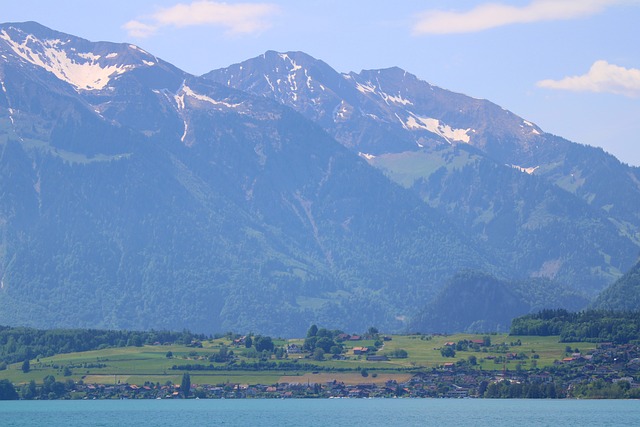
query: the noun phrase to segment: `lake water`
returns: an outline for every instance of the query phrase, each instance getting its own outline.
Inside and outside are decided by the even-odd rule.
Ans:
[[[72,401],[0,401],[0,423],[1,427],[28,426],[100,426],[104,427],[147,426],[329,426],[474,426],[511,427],[515,425],[532,426],[640,426],[640,401],[630,400],[513,400],[453,399],[314,399],[262,400],[176,400]]]

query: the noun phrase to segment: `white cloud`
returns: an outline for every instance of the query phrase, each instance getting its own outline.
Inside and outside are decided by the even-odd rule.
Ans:
[[[269,17],[279,10],[276,5],[265,3],[242,3],[230,4],[222,2],[202,0],[186,4],[181,3],[168,8],[163,8],[142,20],[132,20],[122,26],[131,37],[142,38],[151,36],[163,27],[174,27],[179,28],[204,25],[224,27],[229,34],[246,34],[258,32],[271,27]]]
[[[543,80],[538,82],[537,86],[545,88],[565,90],[620,94],[631,97],[640,97],[640,69],[629,69],[619,66],[611,64],[603,60],[599,60],[592,65],[588,73],[580,76],[572,76],[559,80]]]
[[[154,34],[157,30],[157,26],[146,24],[140,21],[132,20],[123,25],[123,29],[125,29],[129,36],[137,38],[145,38],[150,36]]]
[[[444,34],[477,32],[511,24],[528,23],[543,21],[565,20],[589,16],[600,12],[609,6],[624,2],[626,0],[534,0],[526,6],[514,6],[497,3],[486,3],[466,12],[457,12],[433,10],[424,12],[418,15],[418,19],[413,28],[414,34]]]

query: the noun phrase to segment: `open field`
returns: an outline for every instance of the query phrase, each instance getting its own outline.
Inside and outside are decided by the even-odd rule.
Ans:
[[[558,337],[490,335],[491,346],[456,352],[455,357],[445,357],[440,353],[446,343],[455,343],[466,340],[481,340],[487,335],[458,334],[446,336],[407,335],[393,335],[376,354],[381,355],[392,355],[395,350],[406,350],[408,358],[391,358],[387,361],[367,361],[365,355],[354,355],[353,347],[373,347],[373,341],[345,341],[345,360],[333,360],[317,361],[300,354],[291,354],[287,359],[277,360],[273,356],[270,362],[289,364],[285,367],[266,370],[250,368],[244,369],[242,363],[255,364],[258,359],[243,356],[244,346],[234,347],[229,340],[219,339],[202,342],[202,348],[173,345],[149,345],[138,347],[121,347],[77,353],[60,354],[56,356],[31,360],[31,371],[22,373],[21,363],[10,364],[6,370],[0,371],[0,379],[8,379],[17,385],[31,381],[41,382],[46,375],[53,375],[59,381],[73,380],[87,383],[116,384],[120,383],[141,384],[148,382],[163,384],[167,382],[178,383],[186,370],[181,368],[188,364],[215,368],[189,371],[193,384],[274,384],[278,382],[323,382],[335,379],[348,383],[375,383],[407,376],[418,370],[435,368],[451,362],[468,361],[471,356],[475,356],[476,362],[475,368],[484,370],[523,369],[548,366],[568,355],[566,351],[567,343],[558,343]],[[210,362],[210,357],[218,353],[224,346],[235,353],[236,359],[232,365]],[[595,344],[583,343],[571,343],[571,349],[586,353],[595,348]],[[369,371],[369,377],[363,377],[359,372],[364,368]],[[276,345],[286,345],[288,341],[276,341]],[[302,340],[289,340],[299,344]]]

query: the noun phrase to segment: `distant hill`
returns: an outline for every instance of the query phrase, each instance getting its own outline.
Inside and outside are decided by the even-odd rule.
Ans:
[[[640,262],[639,262],[622,277],[599,294],[591,306],[595,309],[623,311],[636,311],[640,310]]]
[[[560,287],[546,280],[538,279],[521,282],[508,282],[480,272],[469,271],[458,274],[449,281],[435,298],[423,308],[410,324],[409,330],[414,332],[429,333],[451,333],[463,331],[472,333],[495,332],[505,332],[509,330],[512,319],[539,310],[544,307],[566,307],[576,311],[584,308],[590,300],[566,287]]]

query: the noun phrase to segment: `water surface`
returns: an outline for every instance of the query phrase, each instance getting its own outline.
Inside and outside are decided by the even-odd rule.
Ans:
[[[137,426],[215,426],[219,425],[268,426],[348,426],[352,427],[391,426],[490,426],[494,427],[533,426],[640,426],[640,401],[630,400],[499,400],[477,399],[278,399],[238,400],[176,400],[50,401],[20,401],[0,402],[0,423],[3,427],[26,426],[93,426],[114,427]]]

